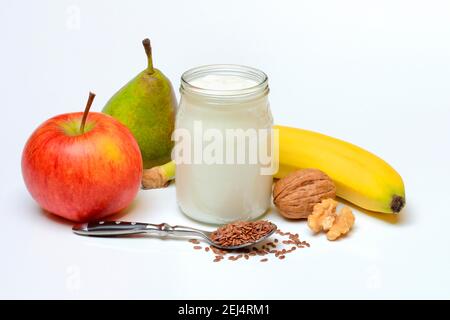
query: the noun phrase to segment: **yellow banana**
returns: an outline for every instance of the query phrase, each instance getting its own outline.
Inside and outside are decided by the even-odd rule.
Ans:
[[[386,213],[398,213],[405,206],[405,193],[403,179],[388,163],[371,153],[350,143],[318,133],[306,130],[280,126],[273,126],[279,130],[279,156],[280,168],[275,177],[280,178],[295,170],[302,168],[317,168],[328,174],[336,184],[338,196],[367,210]]]

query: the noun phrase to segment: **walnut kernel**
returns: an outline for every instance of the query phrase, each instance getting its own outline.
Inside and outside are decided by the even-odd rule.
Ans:
[[[340,211],[338,215],[337,215],[334,223],[327,233],[327,239],[331,241],[335,240],[342,235],[343,235],[349,232],[353,225],[355,220],[355,218],[350,208],[348,207],[343,207]]]
[[[326,199],[319,203],[314,206],[313,213],[308,216],[308,225],[312,230],[313,232],[317,233],[322,230],[327,231],[331,228],[335,220],[336,214],[336,209],[338,202],[330,198],[331,199]]]
[[[313,232],[317,233],[323,230],[323,231],[327,232],[327,240],[333,241],[349,232],[353,225],[355,220],[355,218],[350,208],[346,206],[341,209],[337,214],[336,210],[338,203],[332,199],[326,199],[314,206],[313,213],[308,218],[308,225]]]

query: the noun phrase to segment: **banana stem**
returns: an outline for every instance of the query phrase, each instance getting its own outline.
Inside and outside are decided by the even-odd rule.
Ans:
[[[171,161],[163,165],[154,167],[149,169],[145,169],[143,173],[142,184],[142,189],[150,189],[163,188],[169,186],[170,180],[174,179],[176,166],[174,161]]]

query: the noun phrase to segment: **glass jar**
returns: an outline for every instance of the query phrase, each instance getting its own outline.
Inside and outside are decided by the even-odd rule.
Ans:
[[[180,91],[181,95],[180,106],[177,114],[174,135],[175,145],[172,156],[176,163],[176,188],[178,205],[185,214],[198,221],[215,224],[223,224],[238,220],[250,220],[258,217],[269,209],[274,169],[272,128],[273,122],[268,100],[269,87],[266,74],[254,68],[236,65],[208,65],[189,70],[182,75]]]

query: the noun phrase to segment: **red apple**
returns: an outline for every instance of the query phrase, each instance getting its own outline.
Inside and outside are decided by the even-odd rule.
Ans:
[[[95,95],[91,93],[86,107],[85,112],[63,114],[49,119],[36,129],[29,139],[25,146],[22,157],[22,171],[25,183],[32,196],[42,208],[54,214],[76,222],[82,222],[97,220],[126,208],[135,197],[141,185],[143,166],[141,154],[137,143],[129,129],[110,116],[105,114],[95,112],[89,113],[90,106]]]

